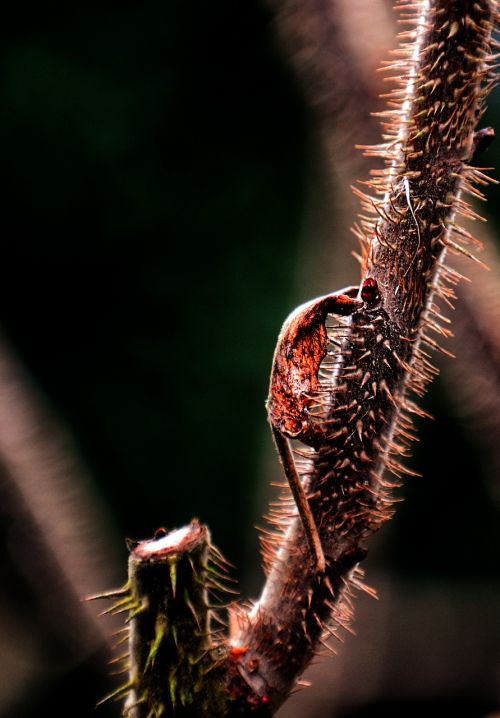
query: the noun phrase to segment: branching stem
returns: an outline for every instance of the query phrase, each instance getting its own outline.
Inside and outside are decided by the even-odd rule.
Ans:
[[[473,133],[483,110],[483,101],[494,82],[491,72],[491,34],[497,18],[497,0],[424,0],[407,5],[400,4],[411,27],[394,63],[397,87],[389,96],[390,110],[385,114],[384,143],[365,152],[383,157],[387,168],[372,177],[369,194],[356,190],[363,208],[356,231],[362,243],[361,301],[346,297],[330,335],[330,352],[323,322],[324,298],[304,306],[285,326],[274,361],[269,416],[300,515],[285,503],[277,518],[279,531],[267,548],[268,576],[262,595],[250,611],[234,604],[230,608],[230,634],[218,643],[210,633],[210,610],[203,596],[208,585],[221,588],[220,579],[208,577],[208,532],[197,524],[183,530],[190,541],[165,537],[168,557],[144,541],[131,553],[131,679],[134,701],[153,700],[146,709],[127,706],[133,718],[158,718],[162,714],[179,718],[224,718],[272,715],[286,699],[323,640],[350,626],[352,588],[364,588],[358,564],[367,556],[366,541],[393,514],[393,490],[407,471],[401,463],[408,455],[412,432],[412,414],[425,415],[408,396],[410,392],[420,397],[435,374],[426,346],[447,353],[431,335],[448,336],[438,301],[450,302],[459,275],[444,264],[447,245],[468,255],[469,234],[455,225],[455,215],[474,216],[460,193],[478,194],[472,183],[484,183],[484,175],[467,166],[477,145]],[[291,453],[287,436],[302,440],[303,448]],[[327,296],[338,306],[338,293]],[[175,555],[175,581],[170,570]],[[189,543],[196,532],[201,542]]]

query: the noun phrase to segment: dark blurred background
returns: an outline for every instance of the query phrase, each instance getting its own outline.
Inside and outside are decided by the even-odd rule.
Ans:
[[[0,583],[0,658],[5,684],[0,686],[0,715],[11,718],[48,714],[94,715],[94,703],[117,683],[107,677],[105,635],[75,598],[125,581],[127,554],[123,538],[148,538],[158,526],[177,527],[196,516],[209,525],[215,542],[236,567],[244,591],[257,596],[261,580],[254,523],[260,523],[267,482],[279,476],[267,434],[264,406],[274,342],[283,318],[301,300],[357,281],[360,272],[346,242],[347,224],[336,224],[332,172],[336,154],[325,159],[325,124],[322,129],[290,60],[279,19],[282,8],[252,1],[186,2],[75,2],[67,3],[13,3],[3,11],[0,77],[0,123],[2,259],[0,263],[0,378],[8,388],[0,397],[0,429],[19,422],[21,439],[0,444],[4,579]],[[498,588],[498,476],[491,476],[492,459],[476,442],[449,399],[450,389],[439,381],[424,404],[437,420],[423,425],[414,464],[425,478],[408,480],[398,517],[375,545],[373,563],[367,562],[369,583],[387,588],[379,605],[360,600],[359,638],[349,640],[346,656],[322,669],[323,703],[317,708],[307,690],[294,700],[310,716],[443,712],[482,716],[494,711],[498,695],[498,616],[493,591]],[[358,670],[375,681],[371,690],[348,681]],[[119,704],[98,707],[96,716],[119,715]],[[490,190],[489,216],[497,212],[499,193]],[[500,109],[497,93],[487,122],[493,125]],[[38,450],[44,455],[44,480],[38,483]],[[499,147],[492,147],[485,164],[498,164]],[[446,649],[435,625],[452,641]],[[292,701],[282,715],[294,715]]]

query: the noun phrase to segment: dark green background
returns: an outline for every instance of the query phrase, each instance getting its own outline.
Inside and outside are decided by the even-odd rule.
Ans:
[[[192,3],[166,0],[139,2],[18,3],[3,10],[0,74],[0,153],[3,188],[1,204],[0,320],[17,353],[77,441],[80,453],[107,505],[124,576],[127,567],[124,537],[147,538],[159,526],[176,527],[196,516],[209,524],[216,541],[235,564],[241,566],[249,545],[258,547],[252,528],[257,519],[256,481],[265,424],[264,405],[275,336],[293,300],[290,290],[303,199],[307,122],[305,109],[289,69],[276,50],[270,12],[255,2]],[[100,658],[30,689],[8,718],[45,714],[93,715],[95,702],[116,683],[107,679],[105,662]],[[101,708],[97,715],[117,715],[118,705]]]
[[[194,512],[213,526],[220,542],[227,545],[247,520],[258,456],[257,438],[265,419],[264,403],[275,335],[290,304],[289,288],[301,211],[304,174],[305,112],[290,73],[275,51],[269,14],[255,3],[136,2],[55,5],[27,19],[22,7],[11,20],[2,55],[0,146],[5,183],[2,203],[3,255],[0,270],[0,305],[3,324],[32,373],[75,433],[84,455],[115,514],[120,534],[147,536],[156,525],[184,523]],[[230,493],[240,509],[227,514]],[[236,545],[230,552],[242,558]]]

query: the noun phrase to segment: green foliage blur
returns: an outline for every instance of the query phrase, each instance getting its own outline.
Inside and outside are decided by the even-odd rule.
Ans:
[[[147,2],[53,4],[46,7],[12,8],[2,53],[0,149],[5,184],[2,203],[3,259],[0,269],[1,319],[23,360],[78,440],[82,455],[112,511],[118,534],[144,539],[159,525],[178,526],[195,515],[208,523],[235,563],[242,559],[242,527],[251,521],[253,486],[258,457],[258,436],[265,422],[264,404],[275,335],[290,304],[289,288],[302,204],[306,115],[290,72],[275,48],[269,13],[255,3]]]

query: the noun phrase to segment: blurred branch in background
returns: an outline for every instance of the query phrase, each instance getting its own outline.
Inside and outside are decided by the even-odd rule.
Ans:
[[[380,122],[371,114],[384,105],[378,96],[384,89],[383,77],[377,71],[381,60],[393,44],[395,19],[388,4],[382,0],[374,0],[367,3],[361,0],[269,0],[276,13],[276,28],[284,49],[294,66],[305,98],[313,111],[313,137],[311,144],[312,157],[307,192],[308,202],[307,217],[302,244],[305,248],[297,263],[297,283],[304,295],[315,294],[356,281],[357,268],[350,255],[353,249],[358,250],[350,229],[358,210],[358,203],[350,189],[351,185],[368,174],[368,169],[374,167],[374,162],[363,157],[362,153],[353,149],[356,144],[375,144],[380,139]]]
[[[0,558],[2,580],[0,586],[0,652],[2,671],[0,686],[0,714],[4,716],[17,715],[31,705],[42,711],[45,704],[51,715],[57,715],[57,705],[62,710],[70,699],[70,691],[59,690],[54,694],[53,681],[64,679],[68,689],[73,671],[80,672],[80,677],[70,686],[78,699],[73,699],[71,715],[89,716],[99,695],[98,676],[106,654],[109,640],[106,636],[112,624],[96,620],[95,612],[82,602],[82,596],[117,578],[108,518],[78,458],[75,444],[57,421],[21,367],[4,337],[0,336]]]
[[[479,227],[475,234],[484,242],[484,252],[480,255],[490,271],[486,271],[478,264],[473,265],[464,257],[454,257],[453,266],[471,281],[461,283],[457,289],[458,295],[456,317],[453,326],[454,335],[451,340],[451,350],[458,360],[442,365],[443,379],[451,404],[464,432],[481,451],[483,469],[477,480],[483,481],[492,502],[499,509],[500,505],[500,258],[498,247],[490,227]]]

